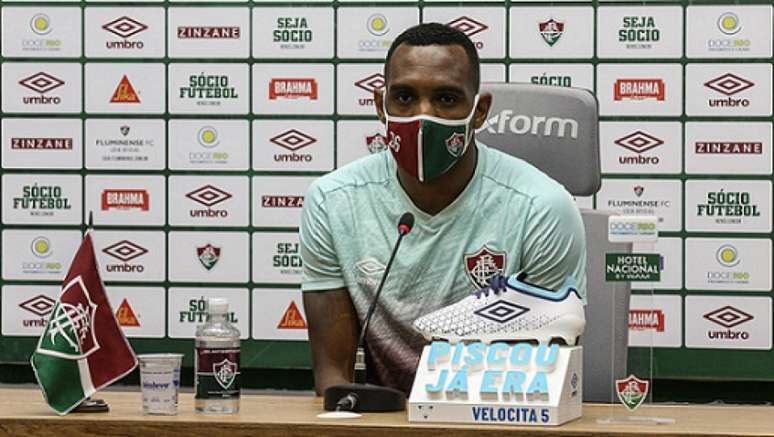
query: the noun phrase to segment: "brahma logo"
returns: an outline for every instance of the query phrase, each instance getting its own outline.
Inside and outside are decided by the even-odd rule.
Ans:
[[[27,137],[23,138],[17,137],[11,137],[11,150],[72,150],[73,144],[73,138],[41,138]]]
[[[64,81],[50,74],[43,72],[39,72],[22,79],[18,83],[22,86],[39,94],[38,96],[22,96],[22,102],[29,105],[50,104],[56,105],[61,104],[61,98],[57,96],[46,96],[45,94],[50,92],[64,85]]]
[[[318,100],[318,85],[316,79],[312,78],[272,78],[269,85],[269,100],[275,100],[279,98],[288,99],[296,99],[305,98],[311,100]]]
[[[630,330],[641,331],[646,331],[650,330],[656,332],[665,332],[665,316],[663,311],[658,309],[630,309],[629,314],[628,327]]]
[[[638,78],[636,79],[617,79],[614,84],[614,101],[631,100],[643,100],[654,99],[658,101],[665,101],[665,84],[663,79]]]
[[[180,39],[239,39],[241,36],[241,30],[239,26],[178,26],[177,31],[177,37]]]
[[[105,41],[106,49],[141,49],[145,46],[143,41],[128,41],[129,38],[138,34],[148,29],[148,26],[138,21],[127,16],[126,15],[107,23],[102,26],[103,29],[123,39],[119,41]]]
[[[144,264],[129,264],[130,261],[148,253],[147,249],[133,242],[127,240],[123,240],[102,249],[102,252],[122,262],[117,264],[106,263],[105,267],[107,272],[130,273],[143,273],[145,269]]]
[[[549,19],[549,20],[538,23],[538,29],[541,36],[546,43],[551,47],[555,45],[560,39],[564,31],[565,23],[558,21],[553,18]]]
[[[725,306],[704,314],[702,317],[726,329],[724,330],[707,330],[707,338],[721,340],[747,340],[751,337],[748,331],[731,329],[748,322],[754,319],[754,316],[730,305]]]
[[[461,16],[445,24],[460,31],[470,38],[488,29],[488,26],[467,16]],[[478,41],[474,43],[476,48],[480,50],[484,48],[484,42]]]
[[[278,162],[311,162],[313,159],[312,155],[296,153],[300,149],[307,147],[317,142],[317,140],[309,135],[295,129],[289,129],[269,139],[269,141],[276,145],[292,152],[293,153],[280,153],[274,154],[274,160]]]
[[[506,252],[492,250],[484,245],[477,252],[464,254],[463,259],[463,263],[466,274],[476,289],[487,287],[491,278],[496,275],[503,274],[506,263]]]
[[[376,73],[354,82],[355,86],[365,91],[369,97],[362,97],[358,98],[358,104],[361,106],[374,106],[374,100],[373,95],[375,91],[382,90],[386,84],[384,76],[380,73]]]
[[[275,195],[264,195],[261,197],[262,203],[263,208],[302,208],[304,201],[304,196]]]
[[[128,210],[133,210],[148,211],[150,202],[148,191],[143,189],[104,189],[101,194],[101,210],[106,211],[111,209]]]
[[[698,141],[694,143],[694,152],[697,154],[711,154],[726,155],[724,154],[734,155],[738,154],[743,155],[750,154],[759,155],[763,153],[763,142],[742,142],[720,141]]]
[[[134,88],[128,79],[127,75],[123,75],[123,76],[116,88],[110,100],[110,103],[140,103],[139,97]]]
[[[745,98],[739,98],[735,99],[731,97],[756,85],[748,80],[730,73],[725,74],[705,82],[704,86],[728,97],[726,98],[712,99],[708,99],[708,105],[711,107],[748,107],[750,104],[750,100]]]
[[[547,137],[553,136],[563,138],[568,134],[571,139],[578,139],[578,134],[579,124],[575,119],[546,116],[540,116],[514,115],[514,110],[506,109],[489,118],[479,131],[486,129],[488,133],[495,134],[504,134],[507,132],[519,135],[533,135]]]
[[[186,194],[186,197],[198,203],[207,207],[207,209],[193,209],[189,210],[190,217],[195,217],[224,218],[228,217],[229,213],[226,209],[218,210],[212,209],[212,207],[225,201],[232,198],[232,194],[211,185],[206,185]]]
[[[645,152],[651,150],[664,144],[664,141],[654,136],[639,130],[614,141],[616,145],[636,153],[638,155],[632,156],[619,156],[618,160],[620,164],[657,164],[661,161],[658,156],[641,156]]]

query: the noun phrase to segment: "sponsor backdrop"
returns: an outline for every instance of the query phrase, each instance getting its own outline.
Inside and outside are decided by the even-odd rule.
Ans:
[[[550,2],[336,1],[62,1],[2,1],[2,234],[2,296],[0,362],[27,361],[89,216],[93,212],[97,255],[118,319],[138,351],[181,351],[190,354],[195,326],[204,320],[204,298],[226,296],[244,341],[243,365],[254,368],[305,368],[309,366],[305,317],[299,287],[301,268],[297,229],[306,188],[314,178],[370,153],[384,153],[383,129],[375,119],[372,91],[383,88],[382,61],[395,34],[420,21],[448,22],[470,36],[483,59],[483,79],[588,88],[600,98],[603,185],[596,197],[579,199],[581,206],[658,216],[664,233],[655,250],[661,271],[657,282],[638,282],[629,317],[634,360],[652,340],[655,344],[657,377],[771,379],[772,337],[772,1],[705,2],[666,1],[628,3],[598,1]],[[653,298],[643,290],[653,286]]]

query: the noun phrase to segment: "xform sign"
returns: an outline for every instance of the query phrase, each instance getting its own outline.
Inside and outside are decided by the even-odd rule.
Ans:
[[[599,186],[599,162],[597,102],[590,92],[579,89],[511,83],[507,84],[484,84],[484,92],[492,92],[494,99],[487,120],[477,132],[476,137],[481,142],[531,163],[561,183],[574,195],[591,195]]]

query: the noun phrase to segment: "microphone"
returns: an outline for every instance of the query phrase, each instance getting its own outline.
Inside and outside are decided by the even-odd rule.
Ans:
[[[365,342],[369,325],[398,249],[404,237],[412,230],[414,223],[413,213],[407,212],[400,217],[398,224],[398,237],[372,302],[366,314],[359,338],[355,355],[354,376],[355,382],[351,384],[340,384],[327,388],[324,393],[324,409],[328,411],[336,410],[357,411],[401,411],[405,409],[405,394],[398,390],[366,383]]]

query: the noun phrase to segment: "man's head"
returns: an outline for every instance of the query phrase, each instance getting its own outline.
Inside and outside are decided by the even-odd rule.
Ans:
[[[402,44],[410,46],[428,46],[432,45],[449,46],[459,46],[464,49],[467,60],[467,65],[469,84],[472,90],[477,93],[480,86],[480,62],[477,50],[472,42],[465,34],[458,30],[449,26],[438,23],[425,23],[409,28],[399,35],[392,43],[389,49],[386,57],[384,71],[385,77],[389,76],[388,67],[396,49]]]
[[[471,112],[474,98],[478,94],[480,85],[480,64],[477,50],[471,41],[464,33],[445,25],[437,23],[425,23],[407,29],[394,40],[388,52],[384,67],[385,82],[384,95],[379,91],[375,92],[376,107],[380,120],[385,121],[382,96],[386,97],[386,109],[391,116],[410,116],[424,114],[449,119],[463,119]],[[481,97],[471,124],[473,128],[478,128],[483,122],[491,102],[491,97],[486,95]]]
[[[390,148],[400,168],[422,182],[427,182],[453,170],[465,159],[469,169],[476,156],[472,144],[474,130],[482,126],[491,105],[491,94],[479,95],[480,69],[478,54],[470,39],[460,31],[438,23],[426,23],[409,28],[396,38],[389,50],[384,68],[385,88],[374,92],[374,98],[379,119],[387,125]]]

